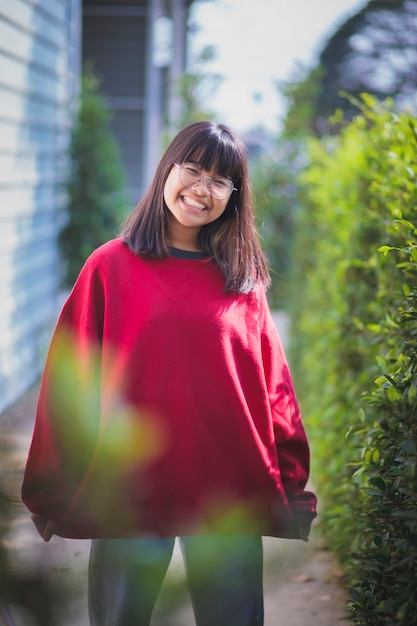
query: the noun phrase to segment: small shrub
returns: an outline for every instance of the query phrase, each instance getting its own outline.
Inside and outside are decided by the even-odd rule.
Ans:
[[[72,286],[83,264],[92,251],[100,245],[114,236],[127,211],[127,202],[124,192],[125,179],[119,160],[119,153],[115,141],[108,128],[109,113],[99,90],[99,81],[88,66],[84,71],[79,105],[75,118],[71,138],[69,156],[69,172],[65,187],[68,199],[68,219],[59,236],[59,243],[65,266],[64,284],[68,287]]]

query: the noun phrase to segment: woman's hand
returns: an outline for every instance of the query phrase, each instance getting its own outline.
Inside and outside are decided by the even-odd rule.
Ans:
[[[299,537],[302,541],[307,542],[309,541],[309,537],[311,530],[311,515],[300,512],[296,512],[294,513],[296,528],[297,528]]]
[[[56,522],[50,520],[46,520],[46,519],[36,514],[32,514],[31,518],[38,532],[41,537],[45,542],[49,542],[55,531],[56,527]]]
[[[310,526],[306,527],[300,526],[298,528],[299,535],[301,540],[305,542],[308,542],[309,540]]]

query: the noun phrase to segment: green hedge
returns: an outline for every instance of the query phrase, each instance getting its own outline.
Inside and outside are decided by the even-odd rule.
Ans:
[[[67,220],[59,235],[59,243],[61,254],[65,267],[63,284],[71,288],[76,279],[83,264],[92,251],[108,240],[115,237],[122,221],[127,215],[129,206],[125,188],[126,182],[125,173],[122,167],[119,148],[110,130],[110,112],[100,91],[100,82],[89,65],[84,68],[82,79],[82,89],[73,122],[69,152],[68,172],[65,184],[65,190],[67,198]]]
[[[320,498],[320,526],[347,573],[353,619],[356,624],[388,625],[417,623],[417,476],[416,472],[417,414],[417,264],[417,229],[417,164],[416,121],[404,114],[397,113],[391,103],[380,104],[368,96],[363,96],[360,115],[338,136],[310,143],[310,165],[303,175],[306,204],[297,217],[294,249],[291,303],[292,327],[292,361],[296,383],[312,444],[312,477]]]

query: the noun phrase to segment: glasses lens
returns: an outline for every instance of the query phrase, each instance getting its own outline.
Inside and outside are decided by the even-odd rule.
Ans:
[[[212,196],[217,199],[224,199],[232,194],[233,188],[233,182],[226,178],[220,177],[212,178],[202,175],[201,171],[194,167],[189,165],[182,165],[180,168],[180,180],[183,185],[187,187],[191,187],[200,184],[203,179],[207,179],[209,181],[207,185]]]
[[[181,183],[188,187],[194,186],[199,183],[202,177],[201,173],[196,169],[190,166],[183,165],[180,169],[180,179]]]
[[[229,196],[233,189],[233,183],[229,179],[223,178],[216,178],[212,180],[210,188],[212,196],[217,199],[223,199]]]

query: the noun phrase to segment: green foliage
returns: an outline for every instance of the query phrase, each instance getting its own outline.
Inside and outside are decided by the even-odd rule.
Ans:
[[[65,186],[68,199],[68,220],[58,236],[62,256],[65,262],[65,275],[64,282],[67,287],[72,286],[85,260],[94,249],[114,236],[127,211],[127,200],[124,194],[124,176],[120,165],[118,148],[109,129],[109,112],[99,91],[99,81],[88,66],[83,73],[80,100],[72,130],[69,154],[69,171]]]
[[[415,78],[416,64],[413,54],[417,41],[417,26],[414,3],[406,0],[370,0],[339,25],[323,46],[316,66],[308,70],[300,65],[296,66],[290,80],[277,86],[288,104],[283,131],[294,136],[306,135],[321,136],[339,131],[338,127],[327,122],[337,109],[342,110],[345,118],[351,120],[358,112],[352,101],[342,95],[346,91],[358,98],[364,92],[372,94],[381,101],[391,96],[404,108],[409,107],[415,96],[416,87]]]
[[[407,0],[370,0],[340,25],[325,44],[320,54],[319,63],[323,70],[319,94],[316,104],[316,113],[324,127],[327,118],[338,108],[343,109],[346,118],[350,119],[356,112],[349,101],[340,96],[341,92],[346,91],[359,98],[361,93],[370,93],[380,100],[390,97],[396,98],[398,104],[407,107],[415,95],[415,60],[412,53],[415,48],[417,40],[417,25],[414,18],[415,12],[414,3]],[[400,64],[395,60],[400,58],[404,61]],[[402,36],[406,29],[407,37]]]
[[[287,106],[287,110],[284,122],[283,134],[287,137],[304,137],[317,134],[317,113],[321,87],[321,83],[324,71],[320,66],[308,70],[299,64],[294,70],[292,78],[284,82],[278,84],[279,91],[286,101]]]
[[[400,226],[394,239],[403,239],[404,248],[385,245],[378,250],[384,253],[401,251],[401,255],[393,254],[391,273],[395,276],[395,285],[384,276],[384,300],[391,301],[385,317],[370,329],[377,336],[380,350],[377,362],[381,371],[370,393],[364,398],[368,406],[361,416],[361,423],[353,431],[355,438],[363,442],[361,466],[353,477],[364,491],[363,504],[367,517],[366,532],[361,541],[359,553],[354,555],[352,566],[362,568],[362,579],[354,585],[352,593],[352,607],[356,622],[383,625],[400,624],[405,626],[414,623],[417,604],[416,573],[417,569],[417,423],[415,418],[417,401],[417,269],[415,257],[417,229],[408,221],[401,218],[393,223]]]
[[[382,626],[406,625],[414,623],[417,606],[416,580],[417,564],[417,429],[415,417],[417,406],[417,267],[416,263],[417,183],[415,121],[394,111],[391,103],[380,104],[365,94],[358,103],[360,114],[339,136],[310,142],[310,165],[303,176],[306,204],[297,216],[293,263],[291,310],[293,326],[292,359],[296,383],[312,444],[313,458],[313,480],[319,491],[321,528],[346,569],[352,592],[351,606],[355,623]]]
[[[282,310],[286,308],[288,296],[288,278],[291,259],[291,244],[294,233],[294,220],[302,198],[298,175],[305,165],[301,142],[294,140],[287,140],[283,138],[276,141],[269,150],[262,152],[252,166],[252,175],[254,199],[262,243],[271,270],[272,284],[268,294],[271,305],[275,308]]]

